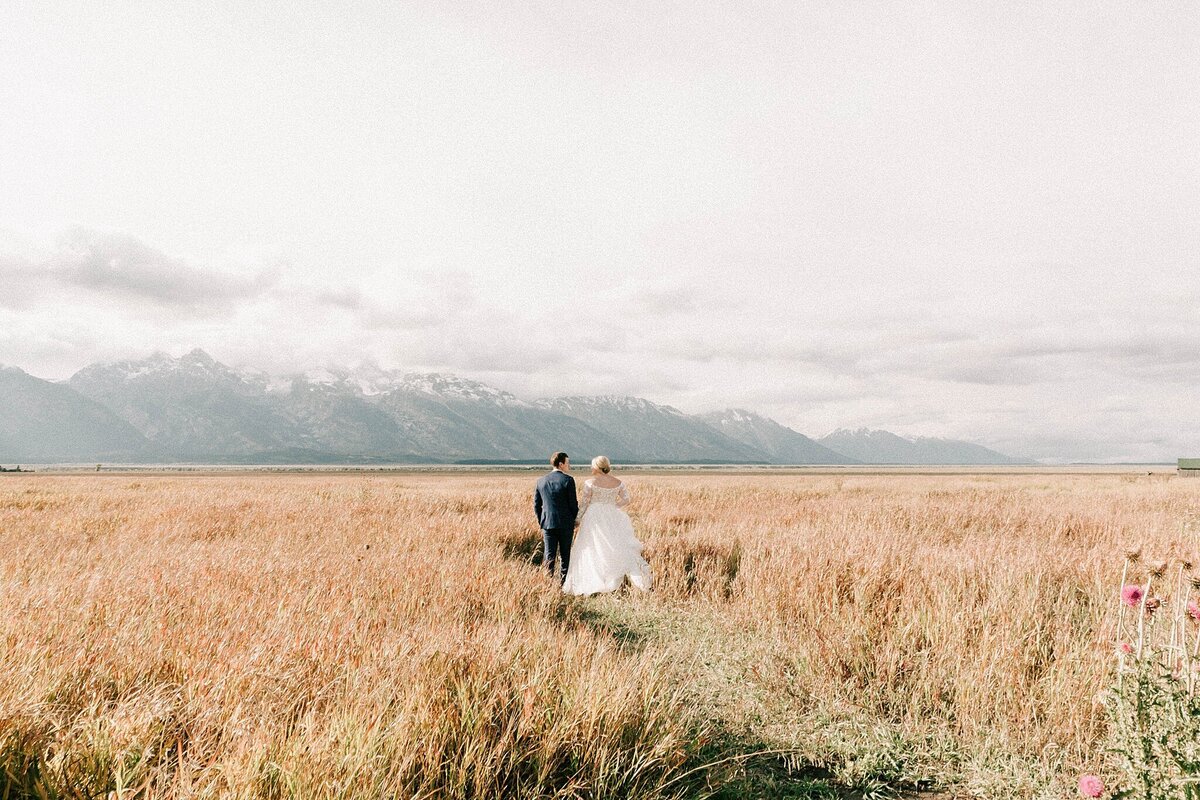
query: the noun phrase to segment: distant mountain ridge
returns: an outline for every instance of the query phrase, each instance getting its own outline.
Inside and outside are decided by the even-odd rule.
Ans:
[[[70,388],[34,377],[17,368],[0,367],[0,462],[25,462],[90,461],[98,458],[119,460],[139,457],[150,449],[150,444],[136,428],[102,405],[82,396]]]
[[[709,461],[723,463],[768,463],[770,459],[763,452],[725,435],[699,418],[686,415],[677,409],[636,397],[600,396],[596,397],[570,397],[538,401],[537,406],[565,416],[576,418],[602,432],[614,442],[611,448],[612,458],[623,462],[638,461],[689,463]]]
[[[175,359],[158,352],[145,360],[89,365],[72,376],[66,384],[83,396],[101,404],[135,427],[168,457],[210,458],[229,453],[264,453],[309,445],[303,429],[269,400],[262,387],[247,379],[245,375],[216,361],[199,349]]]
[[[830,448],[773,420],[743,409],[728,409],[724,411],[701,415],[700,418],[716,429],[748,446],[768,454],[774,463],[797,464],[853,464],[862,462]]]
[[[856,430],[841,429],[821,438],[821,444],[865,463],[895,465],[925,465],[946,464],[965,465],[1028,464],[1034,462],[1008,456],[977,444],[956,440],[928,437],[902,437],[887,431],[861,428]]]
[[[758,414],[738,408],[697,416],[635,396],[563,397],[526,401],[498,388],[454,375],[388,370],[369,365],[353,369],[329,368],[282,376],[228,367],[198,349],[176,358],[159,352],[144,359],[88,365],[63,383],[48,382],[15,369],[0,369],[0,463],[65,461],[271,463],[393,462],[398,463],[541,462],[556,448],[572,453],[578,461],[603,453],[622,463],[816,464],[897,463],[1018,464],[1016,460],[974,444],[942,439],[905,439],[886,432],[839,431],[818,441]]]

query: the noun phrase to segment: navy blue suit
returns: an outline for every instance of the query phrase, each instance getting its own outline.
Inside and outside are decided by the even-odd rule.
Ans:
[[[554,470],[538,480],[534,495],[534,510],[543,533],[544,562],[551,576],[555,575],[555,559],[557,555],[560,582],[564,579],[568,570],[575,522],[578,512],[578,501],[574,479],[569,475],[559,470]]]

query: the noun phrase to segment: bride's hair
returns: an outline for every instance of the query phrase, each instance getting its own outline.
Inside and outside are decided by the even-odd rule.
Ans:
[[[596,456],[591,462],[591,466],[596,469],[605,474],[609,473],[611,469],[611,464],[609,459],[605,456]]]

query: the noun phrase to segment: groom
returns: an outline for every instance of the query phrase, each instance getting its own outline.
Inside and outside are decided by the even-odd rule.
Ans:
[[[544,562],[551,577],[555,576],[555,559],[557,554],[560,585],[565,579],[569,566],[571,547],[578,509],[578,502],[574,479],[569,475],[570,465],[568,454],[557,451],[551,458],[553,470],[538,480],[534,495],[534,510],[542,530],[544,550]]]

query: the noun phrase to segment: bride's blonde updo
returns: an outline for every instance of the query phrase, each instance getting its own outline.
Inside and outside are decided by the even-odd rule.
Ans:
[[[596,456],[591,462],[592,468],[597,470],[604,474],[608,474],[611,469],[611,463],[607,456]]]

